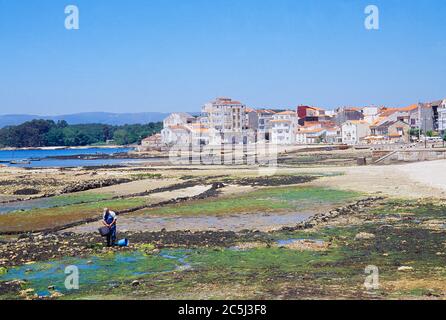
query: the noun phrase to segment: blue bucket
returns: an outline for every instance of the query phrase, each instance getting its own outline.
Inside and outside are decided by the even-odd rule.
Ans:
[[[117,244],[118,246],[123,247],[127,247],[129,244],[129,240],[127,239],[122,239],[118,241]]]

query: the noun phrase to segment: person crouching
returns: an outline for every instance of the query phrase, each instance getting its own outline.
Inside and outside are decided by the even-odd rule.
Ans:
[[[107,246],[109,247],[114,245],[116,241],[117,231],[116,223],[117,221],[117,217],[116,213],[112,211],[107,208],[104,209],[104,210],[102,223],[110,229],[110,231],[107,236]]]

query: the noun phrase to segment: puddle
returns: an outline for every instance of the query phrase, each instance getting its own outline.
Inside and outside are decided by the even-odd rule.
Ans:
[[[165,251],[161,251],[160,256],[164,258],[174,260],[181,264],[177,266],[176,270],[178,271],[182,271],[191,269],[192,267],[190,264],[185,261],[187,258],[188,256],[184,253],[191,251],[189,250],[183,250],[178,253],[180,253],[179,257],[178,255],[170,255],[173,253],[165,253]]]
[[[108,195],[97,195],[96,198],[93,194],[82,192],[78,193],[74,193],[70,195],[64,195],[52,197],[35,199],[21,201],[17,201],[8,203],[0,203],[0,215],[12,212],[19,211],[24,211],[34,209],[44,209],[63,206],[67,206],[79,204],[84,203],[88,203],[105,200],[111,197]],[[90,194],[90,198],[88,197]]]
[[[48,290],[48,286],[54,286],[55,290],[66,295],[72,293],[76,294],[86,290],[91,289],[95,286],[110,288],[119,286],[121,282],[136,279],[141,276],[160,273],[190,269],[191,265],[186,262],[187,254],[188,250],[178,250],[170,249],[168,250],[163,250],[157,255],[147,255],[139,251],[127,253],[122,253],[100,256],[94,256],[83,259],[71,258],[46,262],[41,262],[9,269],[8,272],[0,277],[0,281],[22,280],[26,281],[28,287],[33,288],[36,294],[43,297],[50,296],[53,291]],[[64,269],[68,266],[76,266],[79,271],[79,290],[68,291],[65,287],[65,280],[67,276]]]
[[[49,208],[52,206],[51,202],[49,198],[44,198],[40,199],[37,199],[21,201],[8,203],[4,203],[0,204],[0,215],[15,211],[28,210],[36,208]]]

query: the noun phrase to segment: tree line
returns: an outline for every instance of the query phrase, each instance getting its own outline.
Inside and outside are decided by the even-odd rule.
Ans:
[[[103,124],[87,124],[69,125],[66,121],[40,120],[35,119],[19,125],[5,127],[0,130],[0,147],[15,147],[19,148],[28,147],[76,146],[98,145],[113,140],[113,144],[120,145],[125,145],[139,143],[146,137],[161,131],[163,122],[144,124],[140,124],[116,126]]]

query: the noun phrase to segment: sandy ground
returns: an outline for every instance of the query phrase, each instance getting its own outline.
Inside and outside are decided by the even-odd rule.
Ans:
[[[373,195],[380,194],[391,197],[400,198],[446,198],[446,160],[438,160],[440,161],[423,162],[403,164],[376,166],[332,167],[312,167],[304,168],[280,167],[275,170],[275,174],[336,174],[338,175],[319,178],[309,185],[369,193]],[[203,176],[224,176],[228,174],[228,167],[197,167],[192,171],[175,171],[177,175],[185,174],[198,177]],[[263,174],[262,170],[258,170],[254,168],[248,169],[245,167],[231,167],[230,176],[258,176]]]
[[[300,213],[274,214],[240,214],[228,216],[174,217],[163,218],[137,215],[139,216],[123,216],[119,218],[119,230],[122,232],[132,231],[133,232],[140,231],[157,232],[163,229],[170,231],[187,230],[194,231],[229,231],[258,230],[267,232],[279,229],[284,226],[294,225],[305,220],[313,215],[315,212],[302,212]],[[68,230],[77,233],[88,233],[97,232],[98,223],[78,227]]]
[[[211,189],[212,185],[197,185],[197,186],[171,191],[162,192],[153,194],[146,197],[150,199],[154,202],[152,203],[167,201],[174,199],[190,197],[193,197],[201,194]]]
[[[313,186],[355,191],[371,195],[383,195],[388,197],[416,199],[423,198],[446,198],[446,160],[384,166],[345,167],[293,168],[278,168],[277,174],[329,174],[333,176],[325,176],[307,184]],[[141,231],[158,231],[164,228],[168,230],[230,230],[257,229],[265,231],[296,223],[302,219],[310,216],[309,211],[300,213],[267,215],[263,214],[233,215],[222,217],[202,217],[198,215],[194,217],[160,217],[131,214],[120,218],[120,230]],[[196,186],[194,187],[149,195],[154,203],[182,197],[197,195],[205,191],[210,186]],[[195,167],[199,170],[183,172],[195,176],[219,176],[227,172],[227,168]],[[222,194],[226,196],[251,191],[253,187],[230,185],[222,189]],[[240,167],[231,169],[231,176],[255,176],[259,174],[256,170]],[[89,224],[67,230],[82,233],[96,231],[97,224]],[[125,186],[111,186],[110,190],[133,188],[137,189],[146,182],[139,181]],[[168,185],[176,179],[166,179],[159,182]],[[184,174],[180,171],[175,174]],[[322,208],[326,211],[330,208]]]
[[[84,192],[104,194],[111,194],[115,196],[123,196],[131,194],[134,194],[146,191],[150,191],[155,189],[167,187],[174,185],[180,182],[178,179],[143,179],[145,180],[140,180],[102,188],[92,189]]]
[[[285,167],[278,167],[275,174],[317,174],[334,175],[320,178],[307,185],[331,188],[361,192],[373,195],[384,195],[389,197],[402,198],[446,198],[446,160],[441,160],[437,161],[380,166],[326,167],[297,168]],[[259,174],[255,169],[248,170],[241,168],[231,170],[231,175],[236,176],[255,176]],[[224,174],[224,168],[216,168],[212,170],[208,169],[194,171],[193,174],[199,176],[200,174],[215,175]]]
[[[381,166],[353,167],[343,169],[344,174],[339,176],[322,178],[317,180],[312,183],[313,185],[337,188],[346,190],[350,190],[375,194],[382,194],[386,196],[398,198],[446,198],[446,174],[443,169],[446,169],[446,160],[441,161],[417,163],[399,165]]]
[[[446,160],[438,160],[440,161],[423,162],[413,163],[402,166],[399,169],[407,175],[411,180],[416,182],[421,183],[432,188],[446,190]]]

